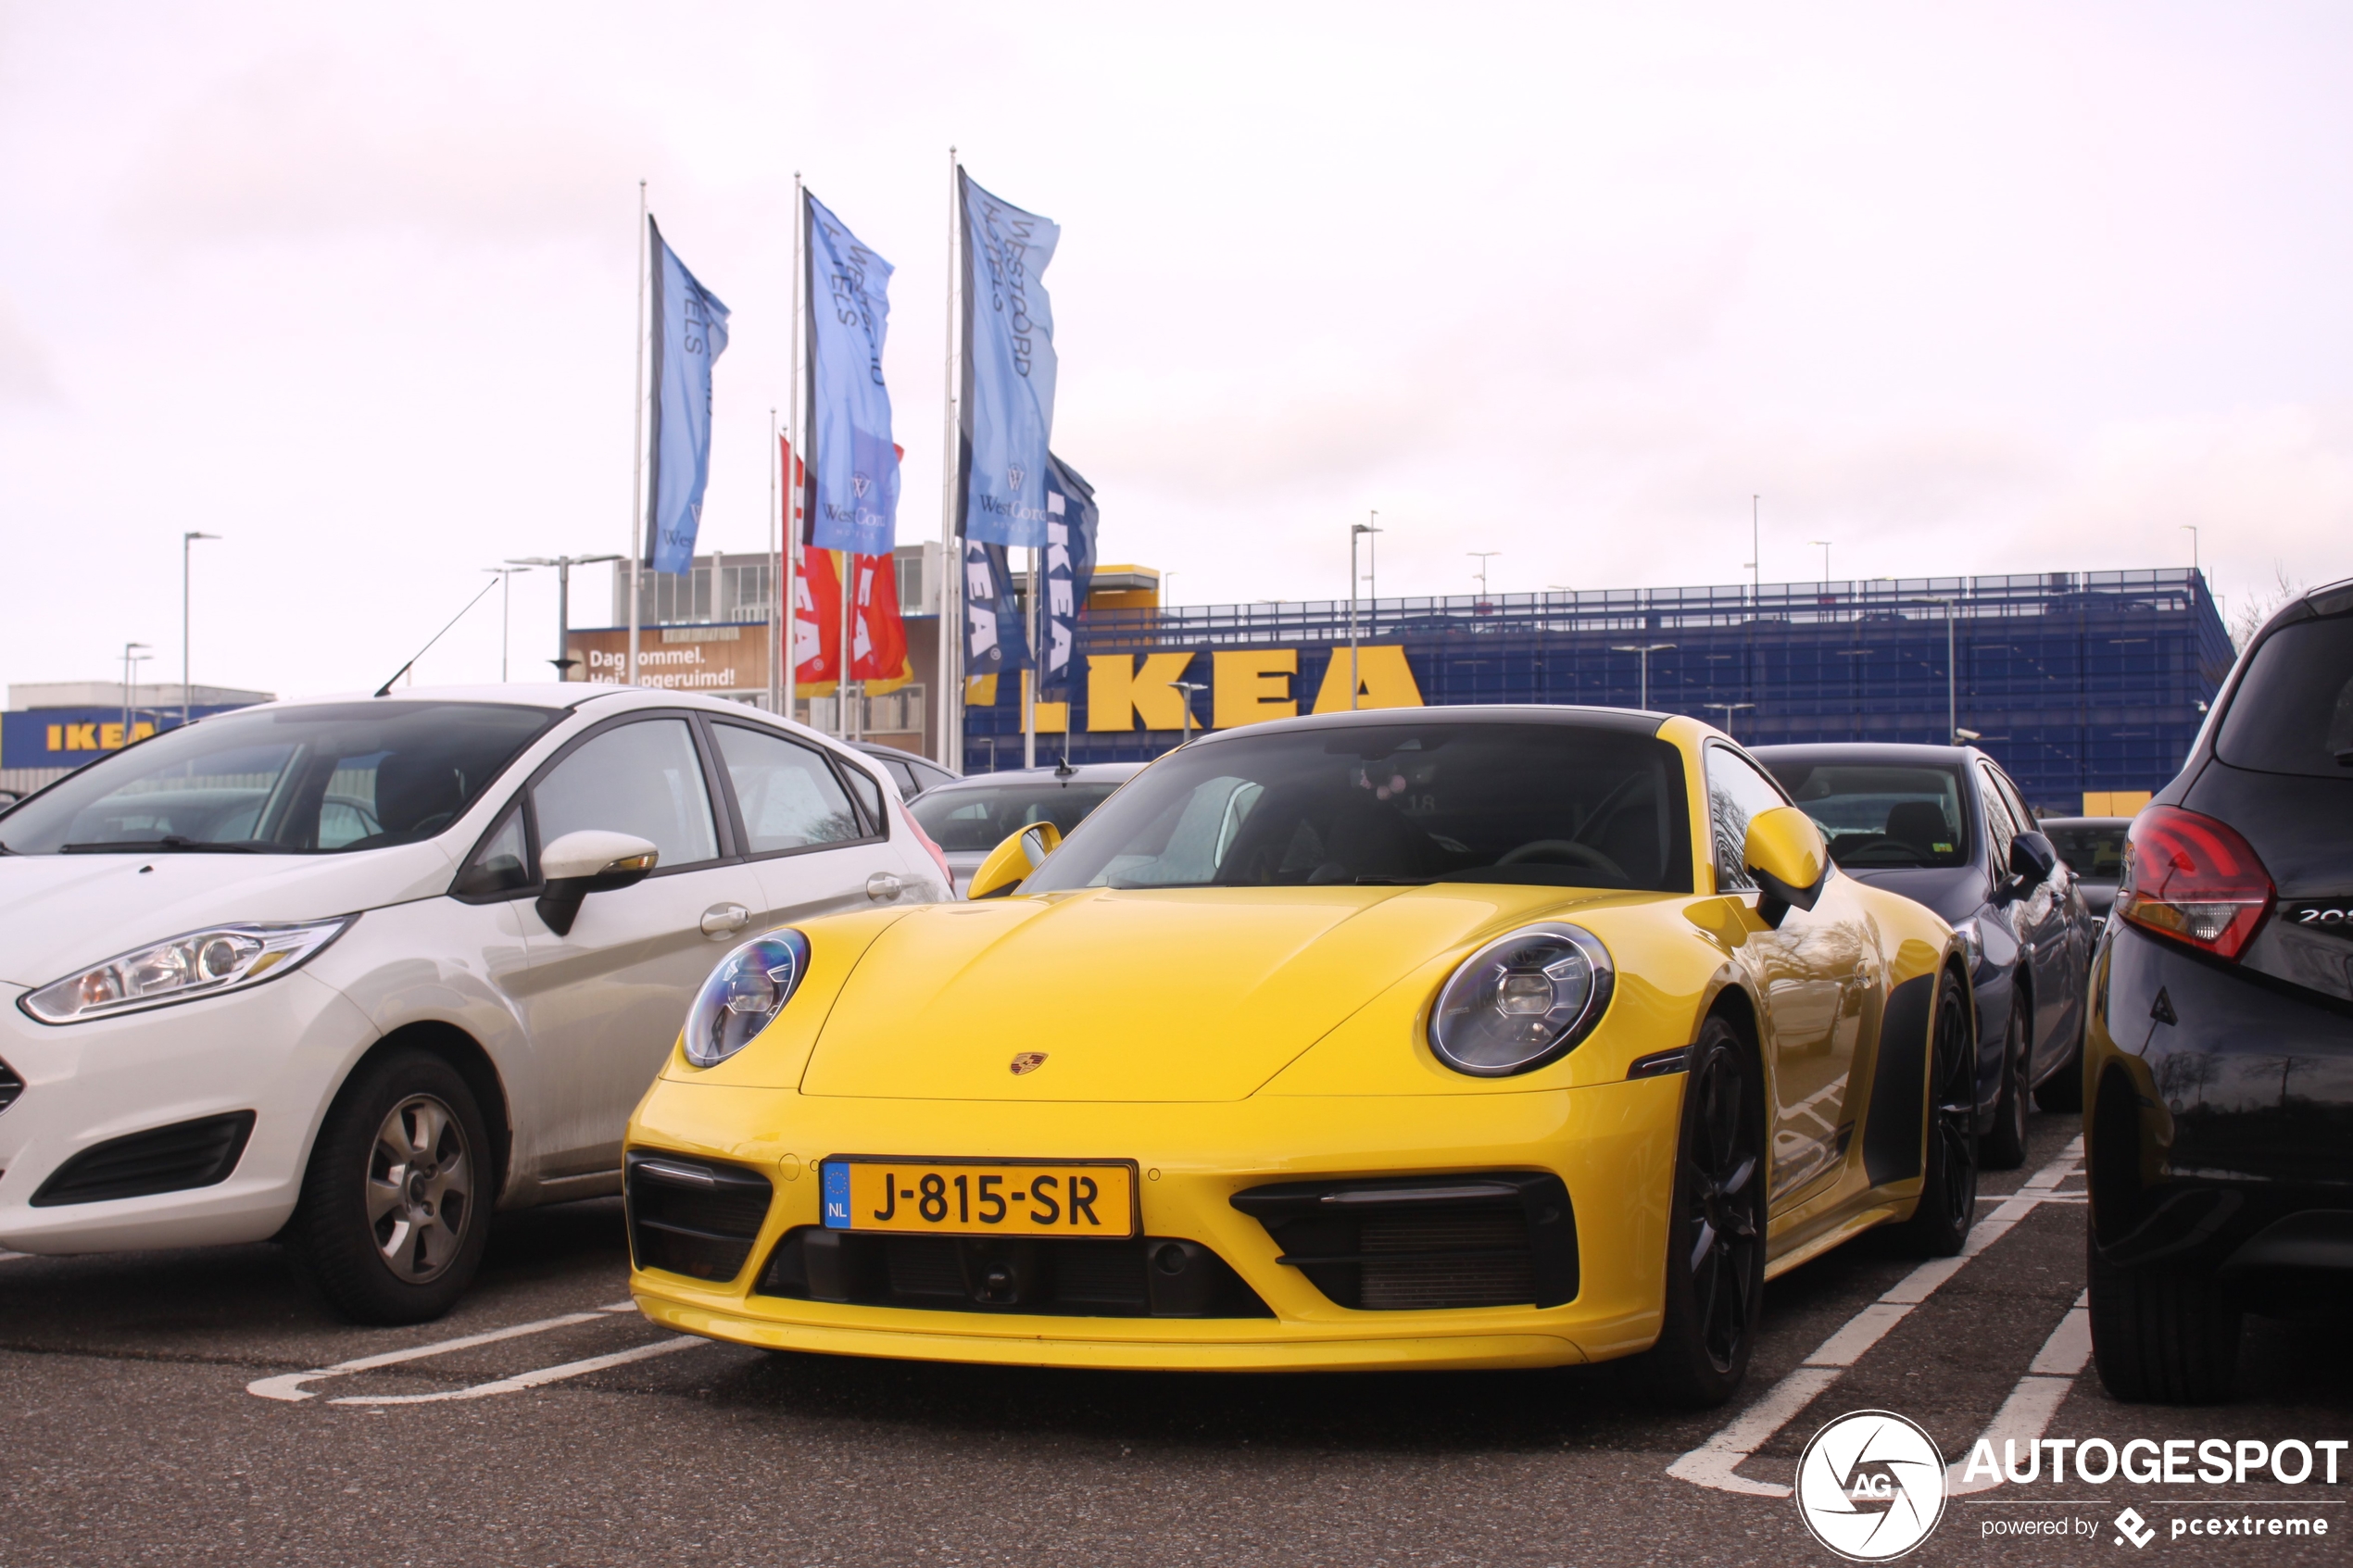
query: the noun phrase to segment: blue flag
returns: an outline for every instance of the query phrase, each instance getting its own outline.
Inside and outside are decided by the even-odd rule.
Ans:
[[[1052,221],[1005,204],[959,172],[963,230],[963,392],[961,420],[964,463],[962,528],[967,537],[991,544],[1035,548],[1047,544],[1046,486],[1057,369],[1050,300],[1039,278],[1053,256],[1061,231]]]
[[[887,286],[894,269],[865,246],[812,194],[807,201],[815,445],[814,506],[811,541],[816,547],[882,556],[893,550],[900,477],[882,363],[888,317]]]
[[[711,365],[727,346],[728,308],[701,284],[668,247],[649,216],[650,281],[653,325],[650,382],[651,426],[648,452],[652,468],[643,564],[657,571],[683,572],[690,571],[709,474],[712,398]]]
[[[969,676],[994,675],[1009,670],[1028,669],[1031,662],[1019,599],[1005,547],[968,538],[964,543],[964,600],[966,625],[965,673]]]
[[[1091,486],[1057,457],[1050,457],[1047,495],[1048,522],[1044,561],[1046,643],[1038,683],[1041,691],[1058,690],[1070,683],[1079,620],[1084,615],[1094,571],[1099,514]]]

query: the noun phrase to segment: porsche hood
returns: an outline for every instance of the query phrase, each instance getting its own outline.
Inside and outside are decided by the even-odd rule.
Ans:
[[[1243,1099],[1329,1031],[1403,977],[1512,915],[1539,890],[1444,885],[1413,888],[1111,890],[928,907],[892,925],[864,953],[826,1020],[800,1085],[813,1095],[984,1100],[1209,1101]],[[1016,1058],[1042,1051],[1044,1060],[1016,1073]],[[1542,889],[1541,902],[1557,909],[1562,891]]]

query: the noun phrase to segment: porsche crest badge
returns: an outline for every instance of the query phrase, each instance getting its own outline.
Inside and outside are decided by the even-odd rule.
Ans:
[[[1010,1064],[1010,1071],[1014,1075],[1023,1075],[1034,1071],[1047,1060],[1047,1052],[1026,1051],[1014,1055]]]

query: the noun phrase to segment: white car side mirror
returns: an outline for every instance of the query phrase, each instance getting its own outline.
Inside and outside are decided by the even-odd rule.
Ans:
[[[543,921],[557,936],[568,935],[583,900],[588,893],[618,890],[641,881],[654,870],[660,855],[656,845],[633,835],[603,830],[585,830],[564,834],[543,848],[540,859],[544,888],[535,907]]]

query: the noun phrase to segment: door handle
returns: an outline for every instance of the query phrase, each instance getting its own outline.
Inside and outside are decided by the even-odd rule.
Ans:
[[[702,913],[699,922],[700,931],[708,937],[720,938],[736,934],[750,922],[750,912],[741,904],[729,902],[714,905]]]
[[[904,884],[899,876],[888,872],[876,872],[869,877],[866,884],[866,894],[873,901],[885,902],[894,900],[903,891]]]

